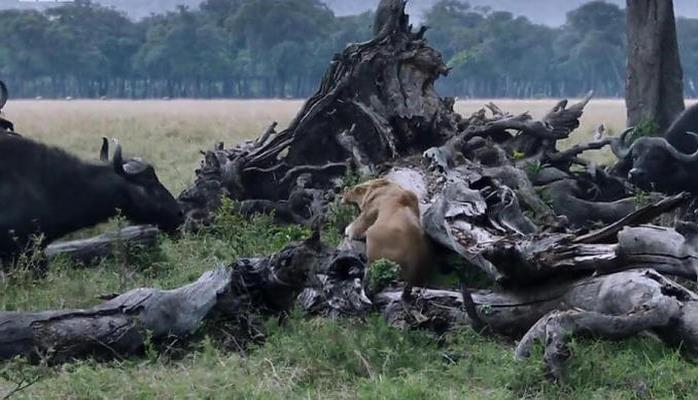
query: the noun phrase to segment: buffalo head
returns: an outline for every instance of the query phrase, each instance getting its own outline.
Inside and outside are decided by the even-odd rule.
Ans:
[[[122,211],[129,220],[141,224],[152,224],[169,233],[175,232],[183,222],[183,213],[178,202],[159,180],[152,165],[151,165],[138,158],[123,160],[121,145],[115,140],[116,146],[112,163],[115,173],[126,181],[126,205]],[[107,161],[108,144],[105,139],[100,154],[101,161]]]
[[[695,178],[691,176],[693,171],[698,172],[698,151],[691,154],[683,153],[662,137],[643,137],[638,139],[631,145],[627,145],[627,136],[633,132],[632,127],[623,133],[612,145],[612,150],[617,157],[622,160],[627,158],[632,162],[632,166],[628,173],[628,180],[644,189],[651,190],[656,189],[665,192],[678,192],[686,190],[696,192]],[[687,132],[697,141],[698,137],[695,133]]]

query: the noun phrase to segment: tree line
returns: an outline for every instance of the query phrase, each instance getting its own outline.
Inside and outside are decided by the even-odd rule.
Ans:
[[[312,94],[331,59],[349,43],[371,39],[373,14],[337,17],[321,0],[205,0],[198,9],[181,8],[133,22],[123,12],[85,0],[76,1],[43,11],[10,10],[0,12],[0,76],[9,83],[14,97],[158,98],[165,97],[227,98],[279,97],[303,98]],[[441,0],[425,14],[423,23],[431,27],[427,34],[431,45],[442,52],[452,73],[440,83],[442,94],[464,97],[572,97],[593,89],[598,96],[619,97],[623,96],[626,52],[625,11],[617,6],[600,1],[590,2],[569,13],[566,24],[558,28],[538,25],[508,12],[471,7],[457,0]],[[698,19],[678,18],[677,25],[686,81],[686,96],[698,96]]]

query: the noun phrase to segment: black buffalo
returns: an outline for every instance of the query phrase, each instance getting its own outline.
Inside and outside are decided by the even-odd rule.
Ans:
[[[117,215],[120,210],[127,219],[139,224],[153,224],[168,232],[175,232],[184,220],[178,203],[171,194],[159,181],[152,166],[138,159],[123,160],[121,146],[117,144],[112,162],[87,163],[57,148],[50,147],[21,137],[0,134],[0,260],[7,261],[25,249],[34,235],[41,234],[47,243],[79,229],[95,225]],[[105,140],[101,158],[105,160],[108,149]]]
[[[675,193],[686,191],[698,194],[698,150],[698,135],[692,132],[685,131],[680,139],[684,149],[693,149],[686,151],[678,148],[665,137],[643,137],[636,140],[631,145],[627,145],[627,136],[633,132],[629,129],[613,144],[612,149],[616,156],[622,160],[627,160],[631,167],[628,172],[627,176],[630,182],[646,190],[654,190],[666,193]]]

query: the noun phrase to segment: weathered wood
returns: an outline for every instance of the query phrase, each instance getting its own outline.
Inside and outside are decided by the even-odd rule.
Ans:
[[[683,349],[694,354],[698,354],[698,296],[684,288],[666,279],[652,270],[616,274],[597,279],[597,282],[589,282],[597,293],[587,293],[588,288],[581,290],[573,290],[574,296],[566,296],[564,309],[557,309],[544,316],[531,328],[518,345],[516,351],[517,356],[524,358],[530,356],[533,343],[538,340],[542,341],[545,347],[544,359],[549,373],[554,379],[562,376],[563,362],[570,356],[566,346],[570,338],[576,335],[589,335],[602,338],[621,339],[646,331],[653,331],[669,344],[678,345]]]
[[[60,256],[67,256],[74,260],[81,262],[89,262],[97,259],[104,258],[114,253],[115,249],[120,248],[125,249],[140,248],[154,246],[157,242],[159,231],[156,227],[148,226],[130,226],[122,229],[117,232],[106,233],[93,238],[64,242],[60,242],[49,245],[45,251],[46,257],[50,260]]]
[[[36,312],[0,312],[0,359],[10,359],[17,356],[24,356],[34,360],[43,359],[56,363],[91,356],[109,359],[141,352],[147,340],[159,341],[171,337],[185,339],[197,331],[205,319],[214,317],[234,321],[250,313],[276,313],[290,309],[297,295],[305,285],[308,275],[327,251],[314,237],[303,243],[289,246],[272,257],[255,259],[242,259],[228,267],[221,267],[205,273],[194,283],[172,290],[142,288],[129,291],[91,309]]]
[[[149,334],[155,339],[161,339],[169,335],[183,337],[193,333],[216,304],[219,296],[229,290],[232,278],[231,269],[221,268],[203,275],[197,282],[172,291],[164,291],[156,289],[136,289],[92,309],[80,310],[53,311],[36,313],[0,312],[0,359],[10,359],[18,356],[47,358],[56,363],[88,356],[98,356],[110,358],[133,354],[141,350]]]
[[[612,224],[599,230],[575,238],[574,243],[598,243],[613,238],[619,231],[628,226],[634,226],[652,222],[656,218],[685,204],[692,198],[686,192],[678,195],[661,200],[655,204],[651,204],[632,213]]]
[[[646,331],[653,331],[668,344],[698,355],[698,295],[662,276],[653,270],[634,270],[596,277],[541,286],[527,290],[469,291],[473,306],[470,312],[465,312],[462,293],[450,291],[416,290],[414,303],[407,303],[401,300],[400,290],[390,290],[377,294],[375,301],[389,323],[399,328],[419,328],[442,332],[483,324],[487,330],[516,338],[524,335],[516,349],[516,356],[523,358],[530,356],[533,343],[540,339],[545,347],[545,362],[552,377],[559,378],[562,373],[562,364],[569,354],[565,349],[569,339],[575,335],[588,335],[605,338],[620,339]]]

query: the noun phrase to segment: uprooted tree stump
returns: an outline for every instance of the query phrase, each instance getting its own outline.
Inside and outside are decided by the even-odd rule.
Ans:
[[[316,94],[308,100],[286,130],[276,133],[274,124],[258,139],[227,149],[221,145],[206,153],[202,166],[197,172],[197,183],[181,195],[180,199],[191,221],[204,220],[218,205],[219,197],[223,194],[237,200],[247,200],[249,212],[273,209],[293,216],[290,222],[310,219],[309,209],[317,214],[318,190],[332,189],[352,164],[363,173],[376,173],[379,165],[389,160],[417,153],[444,141],[457,131],[457,116],[452,109],[453,101],[441,99],[433,88],[434,82],[448,71],[439,52],[427,46],[423,31],[412,33],[401,1],[382,2],[376,27],[379,34],[369,42],[350,45],[332,60]]]

